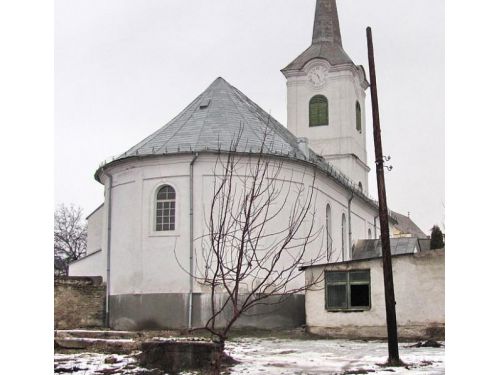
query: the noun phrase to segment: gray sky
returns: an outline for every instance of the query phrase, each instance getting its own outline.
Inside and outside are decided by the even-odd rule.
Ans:
[[[315,0],[209,0],[55,0],[55,202],[80,204],[87,215],[103,201],[103,187],[92,178],[100,162],[129,148],[162,126],[175,116],[216,78],[221,76],[286,125],[286,81],[280,70],[311,44]],[[409,211],[413,220],[427,233],[433,224],[443,224],[444,215],[444,0],[337,0],[344,47],[355,63],[363,65],[368,73],[365,27],[369,25],[373,28],[384,154],[391,155],[394,169],[386,175],[389,208],[404,214]],[[369,130],[367,137],[370,172],[370,195],[377,197],[372,134]],[[370,99],[367,95],[367,128],[372,129]]]

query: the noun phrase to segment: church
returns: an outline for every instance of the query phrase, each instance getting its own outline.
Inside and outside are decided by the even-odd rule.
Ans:
[[[323,254],[327,262],[348,262],[353,259],[355,244],[362,240],[376,239],[379,235],[378,205],[368,195],[368,177],[365,96],[369,85],[364,68],[354,63],[343,48],[336,0],[317,0],[311,45],[281,71],[286,79],[287,101],[287,127],[281,124],[238,89],[222,78],[217,78],[180,113],[164,126],[112,160],[99,166],[94,178],[104,186],[105,202],[88,217],[88,239],[87,256],[70,264],[69,276],[102,276],[107,286],[106,311],[110,328],[127,330],[198,327],[207,320],[207,299],[210,291],[192,275],[199,267],[197,255],[203,247],[202,238],[207,235],[207,220],[211,212],[218,163],[222,154],[235,153],[240,157],[241,176],[248,172],[257,158],[280,163],[279,173],[273,177],[300,187],[305,191],[314,190],[315,227],[319,237],[308,245],[305,262],[312,261],[316,254]],[[305,321],[305,296],[299,292],[281,306],[270,308],[264,306],[255,315],[244,317],[237,323],[241,326],[268,328],[301,326]],[[280,197],[284,206],[275,219],[277,223],[286,223],[292,213],[295,196]],[[398,221],[392,216],[390,231]],[[304,284],[303,277],[293,281]]]

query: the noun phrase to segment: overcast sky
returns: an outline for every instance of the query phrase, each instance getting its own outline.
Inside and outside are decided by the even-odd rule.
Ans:
[[[88,215],[103,201],[103,188],[92,176],[102,160],[123,152],[168,122],[220,75],[286,126],[286,81],[280,70],[310,45],[315,5],[314,0],[83,0],[55,0],[55,202],[80,205]],[[344,48],[356,64],[362,64],[368,73],[365,28],[369,25],[373,28],[384,154],[390,156],[394,168],[386,177],[389,209],[408,214],[427,234],[432,225],[444,223],[444,0],[337,0]],[[372,132],[368,131],[367,138],[370,172],[370,196],[377,197]],[[367,95],[367,128],[371,129],[370,95]]]

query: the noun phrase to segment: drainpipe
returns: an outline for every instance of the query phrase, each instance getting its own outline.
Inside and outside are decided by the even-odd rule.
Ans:
[[[348,237],[348,242],[349,248],[348,246],[349,259],[352,259],[352,234],[351,215],[351,203],[354,197],[354,193],[355,192],[351,191],[351,196],[348,201],[348,226],[349,230]]]
[[[107,251],[106,274],[106,303],[105,307],[106,321],[106,326],[110,329],[110,314],[109,310],[110,290],[111,279],[110,274],[111,247],[111,226],[112,204],[112,189],[113,179],[111,174],[105,173],[105,175],[108,179],[109,184],[108,189],[108,201],[107,224]]]
[[[189,268],[189,287],[188,310],[188,328],[191,329],[192,328],[193,306],[193,277],[194,267],[193,260],[194,250],[193,246],[194,238],[194,221],[193,212],[194,190],[194,183],[193,185],[194,175],[193,173],[194,169],[194,164],[199,155],[197,152],[190,163],[190,227],[190,245]]]

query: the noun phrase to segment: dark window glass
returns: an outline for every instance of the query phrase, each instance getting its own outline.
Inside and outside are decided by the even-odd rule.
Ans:
[[[309,107],[309,126],[317,126],[328,125],[329,121],[328,108],[328,101],[326,97],[322,95],[316,95],[310,100]]]
[[[365,307],[365,308],[369,307],[369,286],[368,284],[358,285],[354,284],[356,285],[350,285],[351,307]]]
[[[361,112],[361,108],[359,103],[357,100],[356,105],[356,130],[361,133],[362,131],[362,123]]]

